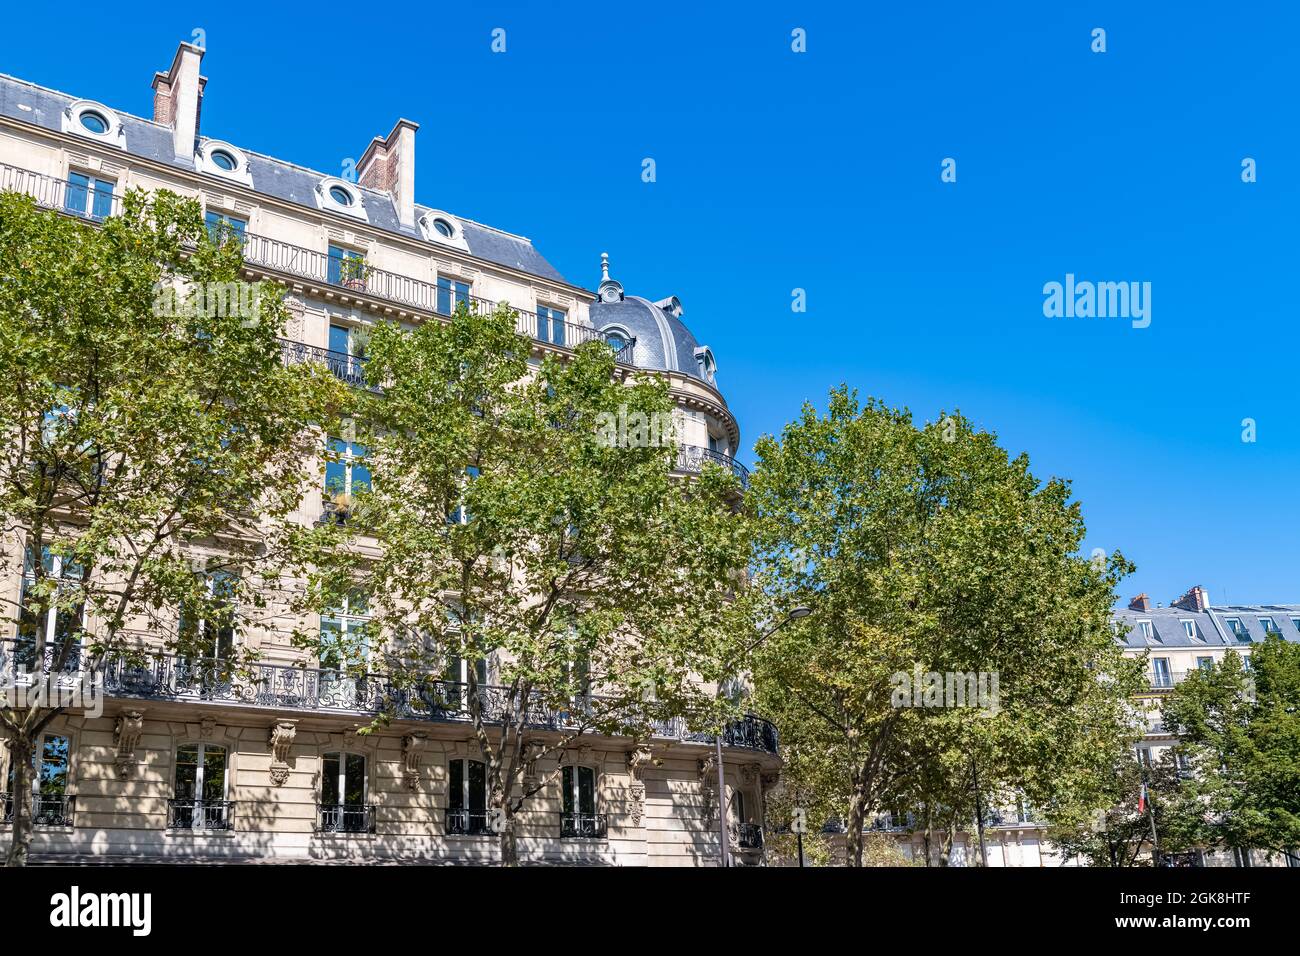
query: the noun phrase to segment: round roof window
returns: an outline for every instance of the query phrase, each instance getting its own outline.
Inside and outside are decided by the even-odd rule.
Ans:
[[[79,120],[83,127],[92,133],[99,135],[107,132],[109,128],[109,124],[106,118],[97,112],[91,110],[87,110],[80,113]]]

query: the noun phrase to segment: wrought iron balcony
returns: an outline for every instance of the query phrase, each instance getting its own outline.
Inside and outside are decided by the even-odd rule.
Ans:
[[[171,830],[192,831],[220,831],[233,829],[233,821],[235,802],[197,799],[170,799],[168,803],[167,828]]]
[[[490,835],[492,831],[489,822],[487,809],[480,810],[447,808],[445,817],[446,831],[447,835],[464,835],[473,836]]]
[[[878,814],[869,821],[866,828],[873,831],[888,832],[896,832],[910,829],[915,823],[914,815],[910,813],[902,814],[887,813]]]
[[[476,313],[491,313],[498,303],[470,295],[458,294],[429,281],[377,268],[360,259],[317,251],[247,231],[230,233],[228,240],[242,243],[245,264],[299,279],[303,279],[449,318],[462,300]],[[0,190],[30,195],[38,205],[97,222],[122,211],[122,197],[22,168],[0,163]],[[544,316],[530,310],[509,306],[517,315],[518,332],[542,343],[570,348],[591,340],[605,340],[605,335],[592,327]],[[630,365],[634,341],[625,343],[616,353],[616,361]]]
[[[761,850],[764,844],[763,839],[763,829],[761,825],[756,823],[743,823],[734,825],[736,845],[743,850]]]
[[[63,794],[37,794],[32,797],[31,811],[31,819],[33,827],[73,827],[75,796]],[[0,793],[0,822],[12,825],[14,812],[14,795],[8,792]]]
[[[604,839],[607,835],[607,818],[605,814],[561,813],[561,830],[560,835],[562,839]]]
[[[187,658],[159,651],[118,652],[95,662],[85,661],[91,679],[102,679],[104,694],[111,697],[217,703],[282,710],[371,715],[381,713],[396,719],[467,723],[469,684],[433,679],[409,686],[382,674],[353,674],[335,669],[255,662],[241,665],[218,659]],[[526,724],[535,729],[563,730],[578,725],[579,717],[597,709],[606,698],[596,695],[582,698],[581,707],[571,701],[552,704],[536,693],[528,702]],[[778,732],[771,722],[751,714],[729,724],[723,732],[723,746],[777,754]],[[33,653],[28,642],[0,638],[0,686],[12,686],[32,677],[37,659],[43,659],[49,674],[50,648],[42,656]],[[517,703],[507,687],[480,684],[479,693],[485,722],[500,724]],[[714,734],[692,731],[683,717],[649,721],[654,737],[712,745]]]
[[[1164,672],[1153,670],[1148,672],[1148,683],[1151,690],[1171,690],[1187,676],[1191,671],[1184,671]]]
[[[676,471],[699,474],[706,463],[716,464],[730,471],[740,480],[742,487],[748,489],[749,473],[745,466],[730,456],[704,447],[689,445],[679,445]]]
[[[375,805],[339,804],[333,805],[317,804],[316,832],[359,834],[371,834],[375,832]]]

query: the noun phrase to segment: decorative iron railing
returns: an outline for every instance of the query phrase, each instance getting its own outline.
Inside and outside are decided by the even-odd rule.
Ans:
[[[562,839],[604,839],[607,835],[607,815],[598,813],[587,814],[579,813],[561,813],[561,828],[560,835]]]
[[[375,833],[375,806],[356,804],[317,804],[317,832],[361,834]]]
[[[168,805],[167,829],[189,831],[220,831],[233,829],[233,822],[235,802],[220,800],[188,799],[170,799]]]
[[[740,481],[743,488],[748,488],[749,472],[745,466],[730,456],[707,448],[691,445],[679,445],[676,470],[689,473],[700,473],[706,463],[716,464],[731,471]]]
[[[451,316],[460,302],[464,301],[473,312],[491,313],[498,303],[450,289],[429,281],[384,270],[368,264],[362,258],[317,251],[247,231],[230,230],[228,240],[242,243],[245,264],[301,279],[305,279],[446,317]],[[96,222],[122,211],[122,196],[7,164],[0,164],[0,190],[28,194],[40,205]],[[607,339],[603,333],[591,327],[512,306],[517,315],[517,331],[539,342],[571,348],[586,341]],[[616,353],[616,361],[630,365],[634,342],[626,342]]]
[[[32,826],[37,827],[73,826],[75,796],[64,794],[41,794],[32,795],[31,812]],[[14,807],[14,794],[3,792],[0,796],[0,823],[9,824],[13,823]]]
[[[489,811],[485,809],[480,810],[457,808],[447,808],[445,818],[446,834],[451,835],[473,836],[490,835],[492,831],[489,822]]]
[[[385,714],[395,719],[468,722],[469,685],[434,679],[410,687],[382,674],[354,674],[341,670],[255,662],[239,665],[223,660],[184,657],[157,651],[117,652],[95,662],[84,660],[88,673],[63,671],[71,678],[102,681],[102,692],[110,697],[208,702],[285,710],[356,714]],[[527,702],[524,721],[531,728],[563,730],[590,724],[606,699],[598,695],[584,696],[580,702],[549,703],[538,693]],[[51,646],[37,649],[24,640],[0,639],[0,687],[26,684],[37,671],[49,674],[53,659]],[[749,714],[724,728],[723,745],[775,754],[779,751],[777,730],[768,720]],[[518,702],[509,687],[479,684],[479,697],[485,722],[499,723],[515,714]],[[683,717],[648,721],[654,737],[713,744],[713,734],[693,731]]]
[[[738,847],[745,850],[760,850],[763,846],[763,830],[761,824],[751,823],[742,823],[735,825],[736,842]]]

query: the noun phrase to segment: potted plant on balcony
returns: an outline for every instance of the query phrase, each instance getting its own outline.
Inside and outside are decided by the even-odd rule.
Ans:
[[[365,291],[370,270],[364,259],[359,256],[343,256],[339,261],[339,283],[345,288],[356,291]]]
[[[353,509],[352,496],[338,491],[326,499],[326,513],[325,517],[327,521],[340,525],[346,523]]]

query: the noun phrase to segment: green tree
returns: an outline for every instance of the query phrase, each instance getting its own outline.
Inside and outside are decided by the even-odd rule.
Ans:
[[[1018,789],[1040,806],[1064,799],[1060,780],[1084,775],[1133,740],[1127,696],[1138,686],[1139,666],[1124,661],[1109,625],[1115,584],[1130,567],[1118,553],[1099,563],[1078,555],[1085,531],[1080,508],[1063,480],[1041,481],[1031,473],[1026,455],[1011,459],[990,433],[977,432],[957,414],[918,428],[909,415],[841,388],[832,391],[825,416],[810,406],[778,438],[763,437],[747,503],[755,512],[758,591],[778,606],[808,605],[814,614],[783,629],[755,650],[752,662],[758,704],[782,725],[787,747],[825,754],[814,777],[798,784],[828,788],[827,800],[838,801],[847,819],[850,861],[861,865],[863,824],[871,813],[906,800],[970,820],[969,808]],[[896,704],[899,674],[930,673],[998,676],[997,706],[950,710]]]
[[[502,863],[517,863],[516,819],[534,795],[551,785],[558,771],[538,769],[584,732],[648,737],[654,721],[688,713],[707,723],[720,706],[702,683],[720,679],[719,648],[727,623],[726,599],[742,580],[748,547],[735,477],[714,467],[689,482],[672,477],[675,447],[656,444],[649,426],[620,432],[619,417],[637,423],[670,420],[673,404],[665,382],[648,375],[626,384],[616,376],[612,350],[598,341],[581,345],[569,361],[551,355],[534,364],[529,340],[517,334],[515,313],[505,308],[479,316],[461,307],[449,323],[428,323],[408,332],[390,324],[376,329],[369,345],[369,366],[386,387],[356,424],[364,433],[374,487],[360,497],[346,525],[356,559],[330,571],[329,587],[359,588],[371,596],[370,660],[381,658],[395,686],[434,702],[465,712],[486,767],[488,819],[499,830]]]
[[[1188,674],[1165,703],[1164,722],[1180,740],[1176,750],[1187,758],[1191,771],[1184,786],[1206,808],[1201,836],[1205,846],[1222,846],[1240,852],[1253,848],[1293,854],[1300,843],[1300,646],[1273,634],[1253,649],[1248,661],[1231,649],[1215,666]]]
[[[25,865],[31,841],[28,782],[40,734],[61,711],[51,700],[18,695],[21,668],[39,683],[44,675],[92,671],[105,656],[140,649],[132,632],[166,633],[172,650],[208,660],[220,654],[213,635],[258,614],[284,574],[295,573],[299,542],[290,515],[299,502],[318,438],[312,422],[327,422],[345,393],[323,366],[285,367],[277,335],[287,315],[277,288],[240,282],[240,244],[209,239],[198,203],[162,191],[149,198],[132,192],[122,213],[95,228],[11,194],[0,195],[0,530],[6,567],[23,572],[22,598],[5,613],[17,626],[17,640],[0,645],[8,691],[0,715],[13,775],[14,823],[7,862]],[[216,629],[176,628],[176,611],[183,606],[186,620],[220,621]]]

